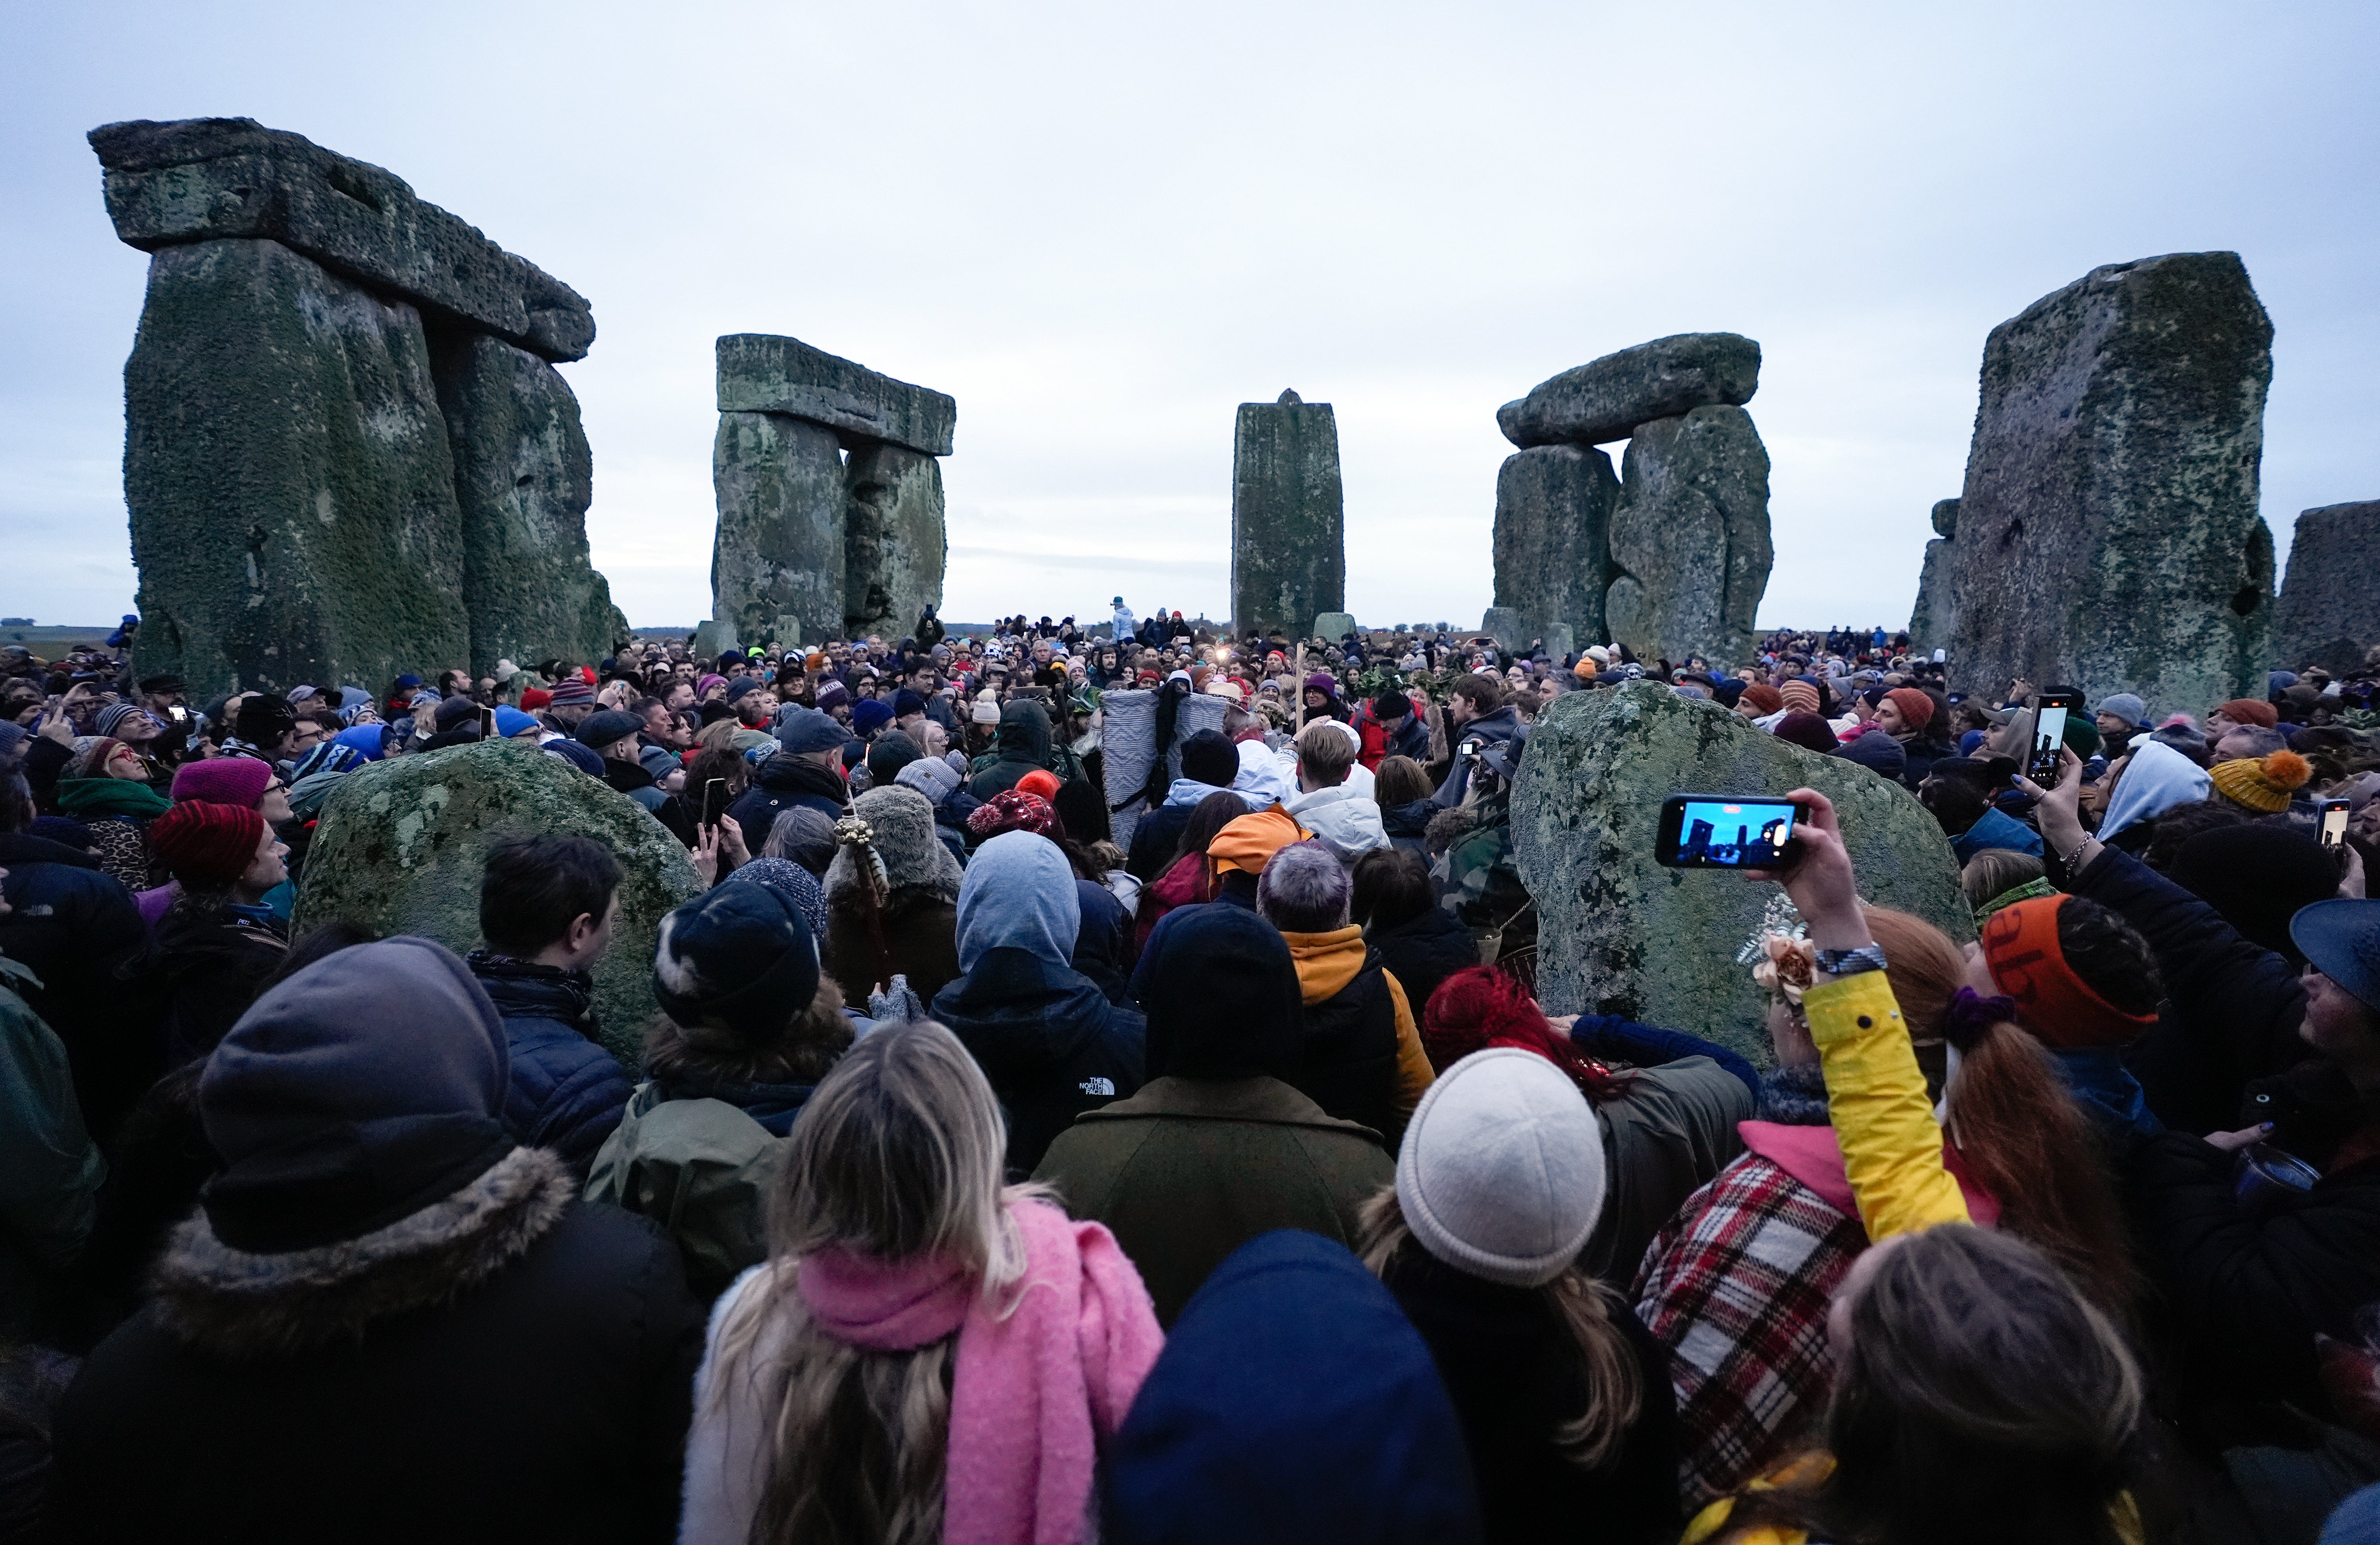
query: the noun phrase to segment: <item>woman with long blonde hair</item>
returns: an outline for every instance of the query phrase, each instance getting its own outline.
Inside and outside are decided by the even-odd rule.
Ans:
[[[696,1393],[680,1539],[693,1545],[1073,1541],[1090,1535],[1095,1448],[1116,1430],[1162,1344],[1148,1294],[1104,1226],[1069,1222],[1038,1186],[1002,1186],[1005,1129],[990,1087],[963,1046],[939,1023],[918,1019],[864,1036],[820,1084],[793,1130],[772,1202],[771,1259],[740,1277],[715,1309]]]

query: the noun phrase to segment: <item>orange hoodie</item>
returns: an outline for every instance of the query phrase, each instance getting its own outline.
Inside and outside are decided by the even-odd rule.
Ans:
[[[1221,829],[1208,846],[1208,857],[1219,870],[1237,869],[1250,874],[1260,874],[1274,852],[1286,845],[1307,839],[1311,834],[1278,807],[1236,818]]]
[[[1367,953],[1361,928],[1351,926],[1326,933],[1284,932],[1299,978],[1303,1003],[1311,1005],[1325,1002],[1345,989],[1362,970]],[[1404,991],[1392,972],[1381,971],[1390,994],[1398,1040],[1397,1104],[1401,1114],[1409,1118],[1434,1079],[1435,1073],[1421,1041]]]

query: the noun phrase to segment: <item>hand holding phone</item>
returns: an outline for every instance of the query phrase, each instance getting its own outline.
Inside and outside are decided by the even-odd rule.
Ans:
[[[1802,810],[1791,799],[1770,797],[1716,795],[1675,795],[1664,801],[1656,840],[1656,862],[1668,867],[1766,870],[1789,868],[1792,860],[1787,845]]]
[[[2031,744],[2026,754],[2025,775],[2039,784],[2053,783],[2058,772],[2059,756],[2064,745],[2064,732],[2069,716],[2081,713],[2084,706],[2083,695],[2070,688],[2056,688],[2034,695],[2029,701],[2034,714]]]
[[[700,825],[705,828],[717,828],[723,819],[726,804],[726,779],[713,777],[707,780],[704,788],[701,808]]]
[[[496,734],[494,712],[492,708],[483,706],[479,711],[478,717],[480,740],[486,741],[493,739]]]
[[[2320,810],[2319,839],[2322,846],[2335,853],[2343,846],[2350,818],[2350,802],[2342,797],[2321,800]]]

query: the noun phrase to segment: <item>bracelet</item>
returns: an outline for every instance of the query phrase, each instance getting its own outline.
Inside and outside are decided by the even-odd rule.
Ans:
[[[2095,836],[2086,833],[2082,841],[2070,854],[2062,860],[2062,866],[2070,878],[2076,874],[2084,853],[2091,845],[2097,840]]]

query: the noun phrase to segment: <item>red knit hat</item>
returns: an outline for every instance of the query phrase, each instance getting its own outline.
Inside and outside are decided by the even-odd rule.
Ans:
[[[1036,769],[1024,775],[1014,786],[1018,792],[1038,797],[1045,800],[1053,800],[1060,788],[1060,781],[1054,773],[1045,769]]]
[[[1935,713],[1935,705],[1931,697],[1918,688],[1903,687],[1893,688],[1884,694],[1884,700],[1893,703],[1900,709],[1903,721],[1912,732],[1924,730]]]
[[[233,756],[210,758],[188,762],[177,769],[172,781],[170,797],[176,802],[196,801],[253,809],[276,779],[273,765],[253,757]]]
[[[227,887],[246,870],[256,857],[265,831],[265,821],[252,808],[200,800],[177,801],[146,829],[149,842],[176,881],[191,889],[212,890]]]
[[[2277,710],[2271,702],[2245,699],[2234,699],[2219,704],[2213,712],[2223,714],[2236,723],[2252,724],[2270,729],[2277,725]]]
[[[552,694],[548,688],[533,687],[523,690],[519,706],[527,712],[549,707],[552,700]]]
[[[1499,1047],[1523,1049],[1551,1061],[1590,1095],[1609,1093],[1613,1075],[1558,1033],[1526,989],[1513,976],[1490,965],[1463,968],[1448,977],[1432,994],[1425,1007],[1419,1036],[1433,1067],[1440,1073],[1474,1052]]]

